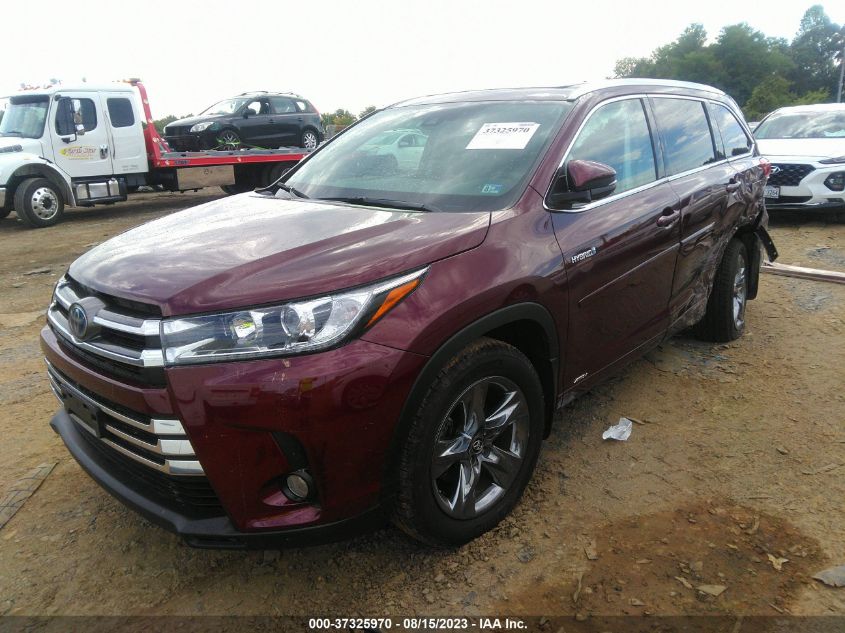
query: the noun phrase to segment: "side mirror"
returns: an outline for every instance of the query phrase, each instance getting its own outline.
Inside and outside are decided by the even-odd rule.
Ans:
[[[58,107],[56,111],[56,129],[64,143],[70,143],[76,141],[78,136],[84,134],[84,127],[81,116],[81,104],[79,100],[66,97],[57,97]]]
[[[571,209],[605,197],[613,193],[616,187],[616,171],[608,165],[594,161],[577,159],[570,162],[558,169],[547,201],[549,207],[555,210]]]

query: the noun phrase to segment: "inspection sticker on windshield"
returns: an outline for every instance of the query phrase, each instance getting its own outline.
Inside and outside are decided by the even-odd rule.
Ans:
[[[525,148],[541,124],[530,122],[504,122],[500,123],[484,123],[466,147],[467,150],[482,149],[514,149],[521,150]]]

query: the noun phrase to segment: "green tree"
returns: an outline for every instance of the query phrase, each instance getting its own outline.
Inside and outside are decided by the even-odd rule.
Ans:
[[[818,90],[835,90],[838,79],[837,56],[841,53],[840,26],[832,22],[821,5],[814,5],[806,11],[801,21],[798,32],[790,47],[790,52],[795,66],[789,76],[798,94]]]
[[[358,117],[359,119],[363,118],[368,115],[377,110],[376,106],[372,105],[368,105],[370,106],[365,107],[360,113]]]
[[[831,95],[824,89],[807,92],[800,96],[797,96],[788,80],[780,76],[773,75],[767,78],[757,85],[743,108],[746,117],[750,120],[758,120],[770,112],[778,108],[788,106],[821,103],[827,101]]]
[[[332,113],[325,113],[321,115],[321,120],[324,126],[331,125],[346,126],[350,125],[356,121],[357,117],[348,110],[341,108]]]

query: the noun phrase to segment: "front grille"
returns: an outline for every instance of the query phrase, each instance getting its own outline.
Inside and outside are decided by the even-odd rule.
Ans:
[[[53,302],[48,311],[48,322],[65,350],[82,362],[102,372],[145,385],[161,386],[165,384],[160,329],[161,314],[157,307],[93,292],[67,276],[57,284]],[[96,306],[92,313],[88,308],[84,310],[93,333],[78,339],[71,327],[70,309],[73,305],[92,298]]]
[[[199,137],[186,135],[184,136],[167,136],[165,139],[170,147],[175,151],[199,151],[202,149]]]
[[[776,198],[767,199],[767,204],[771,205],[784,204],[799,204],[804,203],[810,200],[812,196],[780,196]]]
[[[766,184],[777,186],[796,186],[810,173],[815,169],[813,166],[804,164],[772,164],[772,172]]]
[[[81,436],[107,460],[113,473],[147,496],[153,496],[160,502],[184,514],[195,516],[218,516],[224,514],[218,498],[209,483],[179,420],[150,418],[117,403],[112,402],[73,381],[48,363],[48,376],[53,391],[75,423],[82,431]]]

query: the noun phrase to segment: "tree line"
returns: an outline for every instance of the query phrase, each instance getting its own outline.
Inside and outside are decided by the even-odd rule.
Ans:
[[[821,5],[813,5],[806,11],[792,40],[770,37],[744,23],[724,27],[714,43],[707,44],[707,32],[701,24],[690,24],[674,42],[656,48],[649,57],[627,57],[617,61],[614,71],[616,77],[656,78],[692,81],[711,85],[722,89],[736,100],[749,120],[757,120],[774,109],[784,106],[834,101],[838,94],[845,42],[845,27],[832,22]]]

